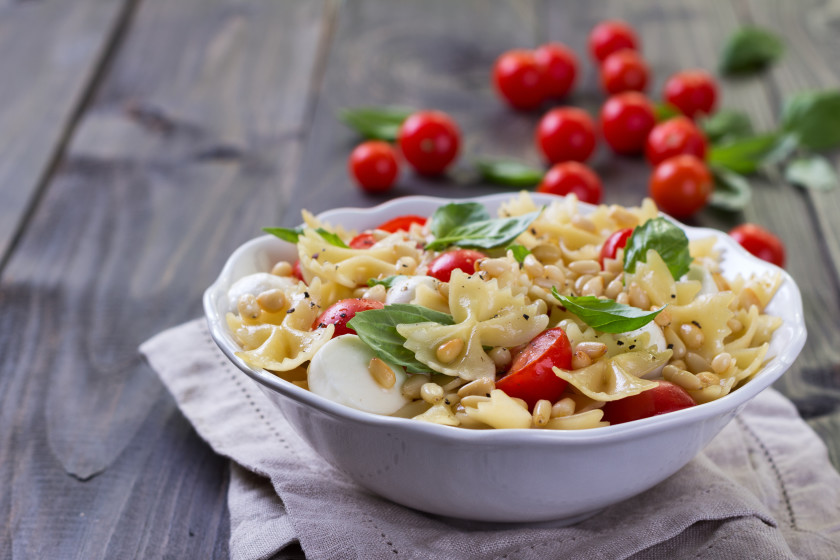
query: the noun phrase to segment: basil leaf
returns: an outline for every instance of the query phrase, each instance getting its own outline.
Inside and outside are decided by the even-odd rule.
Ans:
[[[780,119],[782,129],[797,136],[800,146],[816,150],[829,149],[840,145],[840,90],[822,90],[801,92],[788,99],[783,107]]]
[[[654,111],[655,119],[657,123],[663,122],[680,115],[682,113],[677,108],[670,104],[663,102],[654,103]]]
[[[367,138],[389,141],[396,141],[399,128],[403,121],[415,111],[409,108],[399,107],[360,107],[358,108],[347,108],[339,110],[337,116],[345,124]]]
[[[265,232],[271,234],[285,241],[295,244],[298,242],[299,237],[303,232],[303,227],[301,226],[293,229],[278,227],[266,227],[261,229]]]
[[[707,160],[710,164],[728,169],[737,173],[746,174],[754,173],[759,168],[767,154],[772,151],[780,139],[780,135],[776,133],[766,133],[738,139],[719,146],[713,146],[709,152]]]
[[[542,169],[533,167],[519,162],[508,160],[485,160],[477,160],[476,165],[482,178],[488,182],[496,184],[519,187],[524,187],[537,185],[541,181],[544,174]]]
[[[655,250],[664,261],[675,280],[679,279],[687,272],[692,261],[689,251],[688,238],[683,230],[666,219],[661,217],[649,220],[640,226],[636,227],[628,240],[624,250],[624,271],[631,273],[635,272],[637,262],[646,262],[647,250]]]
[[[393,275],[382,279],[376,279],[372,278],[368,280],[368,286],[372,287],[376,285],[383,285],[386,289],[390,289],[394,284],[396,280],[400,278],[400,276]]]
[[[349,327],[356,331],[357,335],[382,359],[405,367],[409,373],[418,373],[429,372],[431,368],[417,360],[413,352],[403,346],[407,340],[395,330],[397,325],[431,322],[447,325],[455,324],[452,316],[419,305],[403,304],[391,304],[383,308],[358,312],[348,323]]]
[[[490,215],[482,204],[474,202],[469,202],[465,203],[451,203],[438,208],[429,220],[429,230],[434,237],[439,238],[447,236],[449,232],[458,227],[469,223],[486,221],[491,219]]]
[[[835,170],[830,162],[826,158],[816,155],[811,155],[792,160],[785,169],[785,176],[786,180],[801,187],[819,190],[830,190],[838,186],[838,177]]]
[[[749,204],[751,197],[751,186],[744,176],[720,167],[711,166],[710,169],[713,175],[715,184],[713,193],[709,201],[709,205],[727,211],[738,211],[742,210]]]
[[[742,111],[722,109],[711,116],[701,120],[699,124],[707,139],[712,144],[720,144],[749,136],[753,134],[753,128],[752,123],[748,115]]]
[[[566,309],[580,318],[583,322],[599,331],[607,333],[621,333],[636,330],[651,322],[666,306],[651,312],[627,305],[618,303],[612,300],[599,298],[595,296],[585,296],[581,297],[569,296],[561,296],[554,286],[551,294],[561,302]]]
[[[317,228],[315,231],[326,241],[330,244],[342,248],[349,248],[337,235],[322,228]]]
[[[765,29],[757,27],[743,27],[735,32],[729,39],[723,49],[719,66],[721,73],[728,75],[753,73],[762,70],[780,58],[784,52],[784,43],[777,35]]]
[[[430,250],[438,250],[451,245],[483,249],[491,249],[507,245],[519,236],[539,216],[541,210],[520,216],[508,218],[499,218],[469,223],[454,228],[448,231],[445,236],[437,238],[425,246]]]
[[[505,251],[511,251],[515,260],[521,264],[524,262],[526,256],[532,252],[522,245],[514,244],[507,247]]]

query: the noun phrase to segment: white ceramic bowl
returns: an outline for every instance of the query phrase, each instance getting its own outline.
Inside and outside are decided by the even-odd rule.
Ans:
[[[268,271],[276,260],[295,260],[293,246],[270,235],[247,242],[232,254],[217,280],[204,294],[204,307],[213,338],[232,362],[256,382],[315,451],[362,486],[393,501],[423,511],[452,517],[493,522],[578,521],[605,507],[645,491],[675,473],[700,451],[737,413],[744,404],[780,377],[790,366],[803,347],[806,337],[800,291],[788,274],[767,310],[785,321],[773,336],[769,353],[772,359],[750,382],[721,399],[695,407],[634,422],[585,431],[506,430],[468,430],[362,412],[328,400],[285,381],[265,371],[253,369],[233,354],[239,350],[223,320],[228,307],[227,290],[236,279],[253,272]],[[403,197],[369,209],[335,209],[320,215],[327,222],[361,230],[402,214],[431,215],[436,208],[453,200],[424,197]],[[691,239],[715,235],[724,253],[722,268],[726,276],[779,270],[775,267],[750,255],[729,237],[715,230],[683,226]],[[510,193],[477,198],[493,212]],[[539,204],[552,201],[544,195],[533,195]],[[591,207],[581,204],[583,212]]]

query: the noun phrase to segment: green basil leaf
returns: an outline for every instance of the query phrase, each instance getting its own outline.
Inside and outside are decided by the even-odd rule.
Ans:
[[[498,218],[474,222],[453,228],[442,237],[436,238],[425,247],[430,250],[439,250],[451,245],[462,247],[489,249],[505,246],[514,240],[532,224],[542,211],[540,210],[520,216],[508,218]]]
[[[670,104],[663,102],[654,103],[654,111],[655,119],[657,123],[663,122],[680,115],[682,113],[677,108]]]
[[[744,112],[735,110],[721,109],[711,116],[701,120],[699,124],[707,139],[712,144],[720,144],[753,135],[753,128],[752,123],[748,115]]]
[[[451,203],[438,208],[429,220],[429,230],[432,235],[437,238],[441,238],[447,236],[449,232],[458,227],[467,224],[486,221],[491,219],[490,215],[482,204],[474,202],[468,202],[466,203]]]
[[[485,159],[476,161],[476,165],[482,178],[486,181],[495,184],[519,187],[525,187],[537,185],[542,179],[544,172],[542,169],[533,167],[522,163],[510,160],[491,160]]]
[[[756,172],[763,162],[766,155],[771,152],[780,140],[780,135],[776,133],[766,133],[738,139],[718,146],[713,146],[709,152],[707,159],[709,164],[728,169],[737,173],[748,174]]]
[[[323,228],[317,228],[316,231],[322,238],[330,244],[337,247],[344,248],[349,248],[336,234],[328,231]]]
[[[390,141],[396,141],[399,128],[403,121],[415,111],[409,108],[399,107],[359,107],[357,108],[346,108],[338,111],[338,118],[346,125],[366,138]]]
[[[265,232],[271,234],[285,241],[295,244],[298,242],[299,237],[303,232],[303,227],[300,226],[296,228],[266,227],[261,229]]]
[[[692,261],[689,251],[688,238],[683,230],[666,219],[661,217],[649,220],[640,226],[636,227],[628,240],[624,250],[624,271],[631,273],[635,272],[637,262],[646,262],[648,250],[655,250],[664,261],[675,280],[679,279],[687,272]]]
[[[561,296],[553,286],[552,294],[566,309],[580,318],[583,322],[599,331],[607,333],[620,333],[632,331],[641,328],[653,320],[666,306],[651,312],[627,305],[618,303],[612,300],[599,298],[595,296],[585,296],[581,297],[569,296]]]
[[[383,285],[386,289],[390,289],[394,285],[395,281],[401,278],[400,276],[393,275],[382,279],[376,279],[372,278],[368,280],[368,286],[372,287],[376,285]]]
[[[530,250],[523,246],[518,244],[514,244],[507,247],[505,251],[511,251],[515,260],[522,265],[527,255],[531,254]]]
[[[801,187],[819,190],[830,190],[838,187],[838,177],[836,172],[831,163],[826,158],[816,155],[810,155],[792,160],[785,168],[785,176],[786,180]]]
[[[831,90],[809,91],[801,92],[788,99],[783,107],[780,119],[782,130],[794,134],[798,138],[800,146],[816,150],[829,149],[840,145],[840,90]]]
[[[409,373],[418,373],[429,372],[430,368],[417,360],[413,352],[403,346],[407,340],[395,330],[397,325],[431,322],[447,325],[455,324],[452,316],[422,306],[407,304],[391,304],[383,308],[358,312],[348,323],[349,327],[356,331],[357,335],[382,359],[405,367]]]
[[[721,73],[728,75],[753,73],[762,70],[777,60],[783,55],[785,47],[781,39],[775,34],[765,29],[751,26],[739,29],[730,37],[723,49],[719,66]]]
[[[745,177],[739,174],[720,167],[710,166],[713,175],[715,183],[714,191],[709,201],[709,205],[727,211],[738,211],[742,210],[749,204],[751,197],[751,186]]]

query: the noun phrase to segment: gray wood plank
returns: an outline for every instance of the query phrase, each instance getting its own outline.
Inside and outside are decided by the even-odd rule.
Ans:
[[[0,9],[0,87],[0,219],[0,265],[4,262],[11,245],[67,136],[70,126],[95,75],[106,56],[122,20],[130,10],[132,0],[83,0],[75,2],[6,2]]]
[[[201,315],[200,298],[232,250],[274,219],[289,197],[288,174],[293,172],[309,110],[309,90],[331,13],[324,2],[208,0],[148,0],[139,6],[125,41],[71,140],[60,165],[0,279],[0,423],[0,484],[15,491],[0,493],[0,541],[14,556],[50,558],[198,558],[227,556],[226,466],[194,433],[136,349],[141,342],[162,329]]]

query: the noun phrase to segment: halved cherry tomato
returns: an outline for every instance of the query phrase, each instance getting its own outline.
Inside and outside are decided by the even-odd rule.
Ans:
[[[303,277],[300,260],[298,258],[293,265],[292,272],[293,276],[300,281],[305,281]]]
[[[645,391],[640,394],[608,402],[603,407],[604,415],[603,420],[608,421],[612,424],[619,424],[667,413],[695,406],[695,400],[681,387],[666,381],[659,381],[657,387]]]
[[[365,233],[361,233],[356,236],[349,242],[348,246],[353,249],[367,249],[374,245],[376,241],[375,237],[372,233],[366,232]]]
[[[599,262],[603,270],[604,266],[604,260],[608,258],[613,260],[616,256],[618,249],[623,248],[626,246],[627,241],[632,234],[633,230],[632,228],[627,228],[625,229],[617,230],[609,236],[602,246],[599,257]]]
[[[706,138],[697,126],[688,118],[684,116],[677,116],[655,126],[647,137],[645,153],[647,159],[654,166],[669,158],[677,155],[686,154],[694,155],[701,160],[705,160],[707,145]]]
[[[346,334],[355,334],[355,331],[346,325],[358,312],[374,309],[382,309],[385,305],[379,301],[351,298],[338,301],[329,307],[315,319],[312,325],[312,329],[323,328],[330,324],[335,325],[335,330],[332,338]]]
[[[525,348],[516,355],[508,372],[504,377],[496,382],[496,388],[501,389],[509,396],[523,399],[531,409],[538,400],[545,399],[553,403],[557,401],[568,383],[553,372],[552,366],[567,370],[571,368],[572,351],[570,342],[562,328],[557,327],[544,331],[527,344]]]
[[[784,267],[785,261],[785,248],[783,243],[779,238],[769,231],[755,224],[749,223],[738,226],[728,233],[733,238],[749,252],[757,257],[774,264],[780,267]]]
[[[389,220],[378,226],[375,229],[386,231],[390,233],[394,233],[398,231],[408,231],[411,225],[415,223],[422,225],[426,224],[427,218],[419,215],[403,215]]]
[[[453,271],[459,269],[469,275],[475,272],[475,263],[479,260],[486,258],[486,255],[477,251],[468,249],[458,249],[443,253],[429,263],[427,271],[427,276],[433,277],[442,282],[449,282]]]

